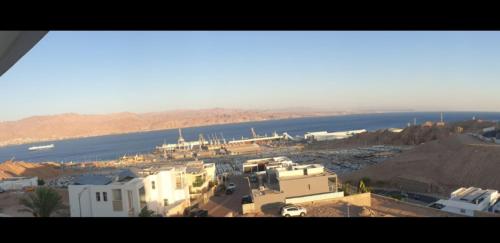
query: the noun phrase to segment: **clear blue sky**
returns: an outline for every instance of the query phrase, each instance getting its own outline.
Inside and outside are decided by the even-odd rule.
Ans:
[[[87,114],[98,114],[127,111],[134,112],[147,112],[177,109],[225,108],[262,109],[301,107],[336,110],[383,109],[446,110],[500,111],[500,32],[306,32],[272,32],[50,32],[12,68],[0,78],[0,120],[15,120],[30,116],[73,112]]]

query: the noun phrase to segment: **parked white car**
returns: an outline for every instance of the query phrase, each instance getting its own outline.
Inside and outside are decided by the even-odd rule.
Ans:
[[[233,183],[229,183],[227,187],[226,185],[226,190],[235,190],[236,189],[236,185]]]
[[[303,207],[295,205],[285,205],[281,210],[281,215],[285,217],[298,216],[304,217],[307,213],[306,209]]]

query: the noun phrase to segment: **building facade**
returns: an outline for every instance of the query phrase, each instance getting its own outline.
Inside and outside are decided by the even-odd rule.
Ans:
[[[182,214],[184,208],[189,206],[189,189],[186,181],[185,168],[172,168],[162,168],[152,171],[145,172],[142,177],[135,178],[130,176],[109,178],[101,175],[93,176],[87,176],[77,181],[75,185],[68,186],[71,217],[133,217],[138,216],[142,209],[146,207],[151,210],[160,215],[167,216]]]
[[[309,132],[304,135],[304,139],[308,140],[321,141],[334,140],[339,139],[343,139],[351,137],[357,134],[364,133],[368,131],[364,129],[360,130],[343,131],[337,132],[330,132],[330,133],[326,131],[313,132]]]
[[[194,161],[186,164],[187,168],[186,169],[186,179],[189,189],[192,198],[196,197],[200,194],[204,192],[209,188],[210,182],[214,183],[216,180],[216,169],[214,163],[205,163],[202,161]]]
[[[325,169],[323,165],[317,164],[299,165],[284,157],[275,157],[248,161],[242,166],[248,174],[256,179],[250,180],[250,184],[252,191],[251,195],[253,203],[252,207],[258,211],[262,211],[266,208],[290,202],[306,202],[343,197],[343,192],[338,192],[338,179],[336,174]],[[245,212],[248,205],[243,204],[241,209]]]

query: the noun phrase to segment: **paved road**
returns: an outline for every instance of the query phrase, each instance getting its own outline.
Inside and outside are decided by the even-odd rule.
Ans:
[[[208,211],[209,216],[216,217],[226,217],[229,213],[233,213],[233,215],[237,215],[241,213],[241,200],[243,195],[250,194],[250,189],[247,183],[247,179],[242,176],[232,176],[229,182],[235,183],[236,187],[236,191],[230,195],[226,195],[222,192],[220,196],[214,196],[208,200],[210,201],[201,207],[202,208]]]

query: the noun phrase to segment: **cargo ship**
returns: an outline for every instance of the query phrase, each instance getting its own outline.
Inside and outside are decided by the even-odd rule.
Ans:
[[[54,144],[50,144],[50,145],[37,146],[29,147],[28,150],[33,151],[41,150],[45,150],[54,148]]]

